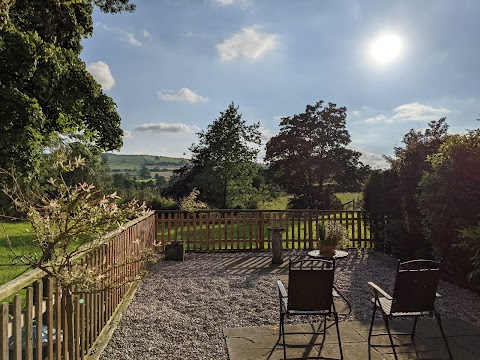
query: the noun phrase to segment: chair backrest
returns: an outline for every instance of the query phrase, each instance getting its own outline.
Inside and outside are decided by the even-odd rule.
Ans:
[[[330,310],[332,303],[332,293],[335,265],[334,261],[318,259],[311,259],[313,260],[290,261],[289,266],[288,299],[288,310],[311,311]]]
[[[440,263],[432,260],[422,260],[415,260],[399,263],[397,273],[393,295],[393,300],[391,313],[406,312],[422,312],[433,311],[439,279],[439,269]]]

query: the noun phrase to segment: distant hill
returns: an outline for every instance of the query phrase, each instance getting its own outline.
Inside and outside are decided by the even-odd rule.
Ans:
[[[188,162],[188,159],[149,155],[123,155],[107,153],[102,154],[102,158],[106,159],[109,167],[112,173],[122,173],[129,174],[138,178],[141,167],[146,166],[151,172],[152,179],[156,174],[170,178],[172,171],[179,168]]]

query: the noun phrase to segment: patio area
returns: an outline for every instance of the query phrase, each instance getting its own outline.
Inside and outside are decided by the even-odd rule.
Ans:
[[[282,346],[277,344],[278,336],[278,293],[275,283],[277,279],[284,279],[288,271],[288,259],[297,260],[307,257],[305,251],[287,251],[284,257],[284,263],[280,265],[271,265],[271,254],[267,252],[253,253],[188,253],[184,262],[159,261],[144,279],[101,358],[106,359],[246,359],[277,359],[283,356]],[[366,281],[374,281],[388,291],[392,289],[395,276],[396,261],[367,250],[349,250],[349,256],[336,262],[335,285],[353,307],[350,314],[345,303],[339,304],[340,328],[345,359],[369,359],[366,337],[372,310],[371,304],[372,292]],[[437,308],[440,312],[453,354],[455,359],[476,359],[480,357],[480,295],[441,281],[438,291],[443,297],[437,301]],[[419,321],[417,329],[418,334],[413,344],[409,336],[396,337],[395,341],[399,344],[399,358],[447,358],[447,353],[437,327],[428,319]],[[288,358],[317,358],[323,356],[339,358],[335,332],[332,327],[321,347],[323,337],[312,339],[302,335],[297,338],[293,335],[293,345],[299,345],[287,349]],[[370,354],[371,359],[394,359],[387,336],[373,338]],[[306,317],[302,319],[291,319],[287,326],[318,326],[319,317]],[[395,321],[394,331],[399,331],[409,326],[408,321]]]
[[[278,326],[261,326],[259,327],[225,328],[224,332],[230,360],[258,359],[267,360],[283,359],[283,344],[278,342]],[[370,325],[370,321],[354,321],[352,322],[340,322],[340,330],[344,359],[351,359],[360,360],[395,359],[387,336],[372,338],[372,347],[368,347],[367,339]],[[414,342],[408,335],[394,336],[398,359],[448,359],[448,354],[436,322],[432,319],[423,319],[418,321],[416,336]],[[334,359],[340,359],[337,336],[333,323],[327,322],[327,337],[320,336],[316,337],[309,335],[295,335],[287,337],[287,359],[317,359],[321,358]],[[453,318],[446,318],[442,321],[452,353],[454,359],[471,360],[480,359],[480,327],[472,325],[462,320]],[[411,331],[413,321],[407,320],[398,320],[393,323],[392,331],[398,333]],[[322,323],[315,324],[304,324],[287,326],[286,331],[310,331],[321,328]],[[378,320],[374,326],[374,332],[385,333],[384,321]]]

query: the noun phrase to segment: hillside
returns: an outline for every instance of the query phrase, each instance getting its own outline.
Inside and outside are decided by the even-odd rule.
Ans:
[[[107,153],[103,153],[102,157],[107,160],[108,165],[112,173],[122,173],[131,175],[133,177],[140,177],[140,171],[143,166],[145,166],[150,170],[152,180],[156,174],[169,178],[171,177],[172,171],[179,168],[185,164],[189,160],[182,158],[177,158],[149,155],[122,155]]]

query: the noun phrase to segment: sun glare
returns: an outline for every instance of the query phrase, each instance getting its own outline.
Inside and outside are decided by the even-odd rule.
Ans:
[[[402,43],[401,38],[397,35],[391,34],[387,34],[379,37],[374,40],[371,45],[370,50],[371,55],[374,60],[379,63],[386,63],[390,62],[399,56],[402,49]]]

